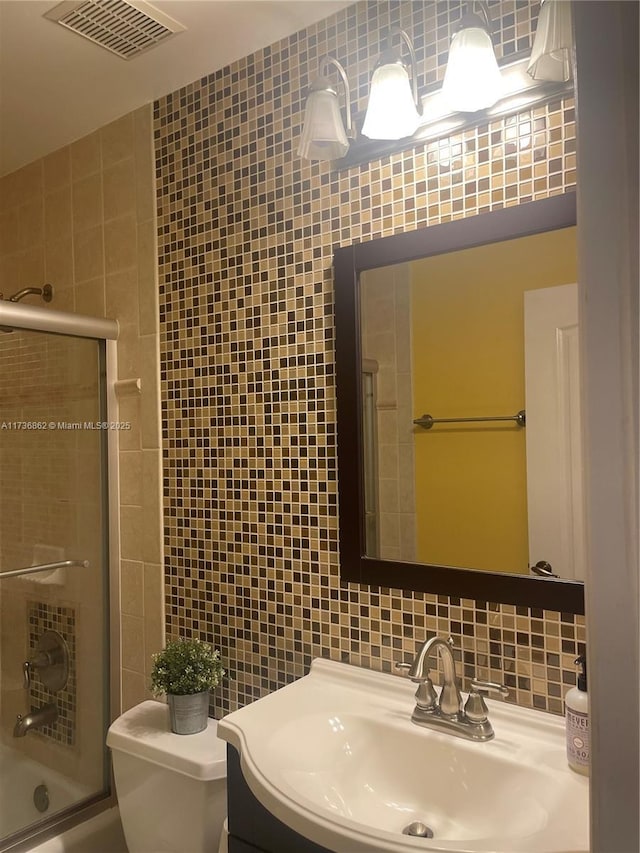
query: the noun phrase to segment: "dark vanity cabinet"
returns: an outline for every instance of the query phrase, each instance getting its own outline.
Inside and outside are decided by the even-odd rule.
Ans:
[[[250,790],[242,773],[239,755],[233,746],[227,744],[227,775],[229,846],[229,853],[332,853],[332,852],[299,835],[276,818],[257,800]]]

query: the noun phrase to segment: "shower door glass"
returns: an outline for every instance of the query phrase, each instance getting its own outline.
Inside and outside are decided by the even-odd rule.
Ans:
[[[108,569],[104,341],[2,327],[0,339],[0,849],[87,801],[104,796],[109,786],[104,742],[108,715]],[[76,561],[51,571],[17,574],[25,567]]]

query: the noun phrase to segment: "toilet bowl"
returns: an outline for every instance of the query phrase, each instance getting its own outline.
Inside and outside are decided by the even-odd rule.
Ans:
[[[184,736],[170,732],[167,706],[155,701],[145,701],[126,712],[113,723],[109,730],[106,743],[111,748],[116,789],[121,819],[129,853],[211,853],[218,850],[226,813],[226,744],[217,738],[217,721],[209,719],[207,728],[200,733]]]

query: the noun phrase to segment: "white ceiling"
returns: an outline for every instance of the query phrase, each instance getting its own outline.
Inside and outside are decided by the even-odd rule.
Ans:
[[[42,16],[57,5],[57,0],[0,0],[0,175],[5,174],[85,135],[116,118],[332,14],[351,3],[302,0],[275,3],[270,0],[155,0],[154,6],[186,26],[187,30],[132,60],[124,60]]]

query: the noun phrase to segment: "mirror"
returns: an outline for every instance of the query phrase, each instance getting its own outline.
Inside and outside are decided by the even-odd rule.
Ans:
[[[582,548],[577,375],[577,318],[565,312],[577,312],[575,254],[575,195],[566,195],[339,249],[335,253],[337,391],[341,577],[347,580],[583,613]]]

